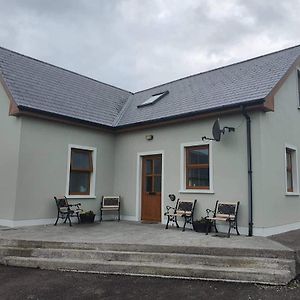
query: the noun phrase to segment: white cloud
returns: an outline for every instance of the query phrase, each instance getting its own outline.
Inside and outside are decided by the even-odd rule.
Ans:
[[[0,45],[8,48],[75,71],[114,85],[134,91],[171,80],[273,51],[300,43],[298,31],[300,24],[298,13],[300,9],[300,0],[283,1],[273,0],[260,1],[228,0],[224,1],[214,0],[142,0],[88,0],[62,0],[58,1],[48,0],[0,0]]]

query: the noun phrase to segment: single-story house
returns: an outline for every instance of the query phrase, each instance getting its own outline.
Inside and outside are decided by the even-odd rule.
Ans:
[[[165,222],[164,214],[165,206],[171,204],[168,196],[171,192],[181,199],[197,199],[195,219],[205,216],[205,208],[214,208],[216,200],[228,202],[240,201],[238,224],[241,234],[268,235],[300,228],[300,204],[298,152],[300,148],[300,45],[287,49],[176,80],[133,93],[0,47],[0,225],[13,227],[29,225],[54,223],[56,211],[53,195],[65,195],[72,201],[81,202],[84,209],[99,212],[101,195],[122,195],[121,216],[123,220]],[[212,126],[218,118],[221,128],[234,127],[231,132],[225,128],[220,141],[212,140]]]

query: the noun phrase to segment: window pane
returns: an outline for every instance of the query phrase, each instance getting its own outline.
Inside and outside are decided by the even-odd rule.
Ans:
[[[188,149],[187,162],[189,164],[208,164],[209,162],[209,153],[208,146],[206,147],[196,148],[192,149]]]
[[[154,179],[154,192],[161,192],[161,176],[155,176]]]
[[[71,169],[90,170],[92,169],[91,165],[90,156],[91,155],[90,151],[83,151],[73,150],[72,148],[71,161]]]
[[[293,192],[293,183],[292,176],[292,172],[287,172],[287,191],[289,192]]]
[[[152,160],[146,160],[146,173],[147,175],[152,174]]]
[[[146,192],[152,192],[152,176],[147,176],[146,179]]]
[[[187,171],[187,186],[190,187],[209,187],[209,169],[207,168],[199,169],[201,168],[189,168]]]
[[[161,173],[161,160],[159,159],[155,159],[154,162],[154,173],[158,175],[162,174]]]
[[[287,158],[287,168],[290,169],[291,169],[292,165],[292,154],[290,150],[287,150],[286,156]]]
[[[77,194],[75,193],[82,194],[89,194],[90,184],[90,173],[76,172],[72,171],[74,172],[70,172],[70,181],[69,190],[70,194]]]

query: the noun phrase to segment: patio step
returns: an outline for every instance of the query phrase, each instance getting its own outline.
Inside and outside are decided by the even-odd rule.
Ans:
[[[247,282],[251,282],[269,284],[286,284],[292,279],[290,270],[285,269],[236,267],[187,264],[180,264],[156,262],[139,262],[117,261],[111,261],[88,259],[77,259],[34,257],[7,256],[3,260],[6,265],[24,267],[38,268],[42,269],[55,270],[76,271],[115,274],[137,275],[165,277],[213,280]]]
[[[248,257],[236,256],[223,256],[175,253],[163,253],[131,251],[99,250],[92,249],[40,248],[1,246],[0,253],[1,262],[6,265],[58,270],[64,269],[65,270],[90,271],[102,273],[116,273],[138,275],[161,276],[193,278],[212,280],[221,280],[245,282],[254,282],[272,284],[285,284],[295,277],[295,261],[291,259],[277,258]]]

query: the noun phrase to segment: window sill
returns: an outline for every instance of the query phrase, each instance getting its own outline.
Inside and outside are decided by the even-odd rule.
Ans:
[[[299,192],[286,192],[285,195],[288,196],[300,196]]]
[[[94,195],[66,195],[66,198],[69,199],[96,199],[96,196]]]
[[[192,190],[193,189],[189,190],[179,190],[179,193],[184,194],[214,194],[214,191],[212,190],[204,190],[198,189]]]

